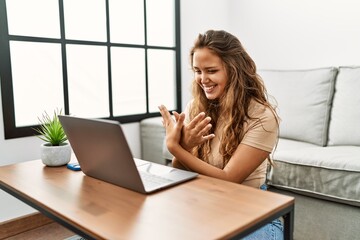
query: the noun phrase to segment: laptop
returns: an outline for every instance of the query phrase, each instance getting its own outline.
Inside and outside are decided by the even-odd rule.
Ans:
[[[196,178],[198,174],[193,172],[182,170],[167,166],[139,159],[133,157],[124,134],[120,123],[116,121],[99,119],[94,119],[82,118],[65,115],[59,115],[59,119],[67,136],[74,153],[84,174],[88,176],[138,192],[146,194],[179,184],[186,181]]]

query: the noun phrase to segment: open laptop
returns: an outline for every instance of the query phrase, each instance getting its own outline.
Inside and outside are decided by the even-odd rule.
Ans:
[[[142,193],[150,193],[195,178],[198,174],[193,172],[181,170],[167,166],[133,158],[132,154],[127,142],[120,123],[116,121],[96,119],[91,119],[60,115],[58,116],[82,170],[84,174],[128,189]]]

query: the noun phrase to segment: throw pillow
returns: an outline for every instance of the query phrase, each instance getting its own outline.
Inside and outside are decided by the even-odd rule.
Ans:
[[[351,145],[360,146],[360,130],[359,126],[360,118],[360,67],[340,67],[335,86],[335,91],[329,129],[329,145]]]
[[[337,72],[337,68],[322,68],[320,69],[298,70],[259,70],[259,74],[263,79],[269,95],[273,97],[277,101],[278,112],[281,119],[280,126],[280,137],[295,140],[316,144],[321,146],[325,146],[327,142],[327,138],[329,118],[334,89],[334,83]]]

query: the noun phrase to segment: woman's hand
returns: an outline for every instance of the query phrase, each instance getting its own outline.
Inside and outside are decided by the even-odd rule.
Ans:
[[[184,123],[185,115],[184,113],[178,114],[177,113],[176,121],[172,118],[166,107],[162,104],[159,108],[161,114],[163,119],[163,125],[166,131],[166,143],[168,150],[172,153],[173,149],[179,146],[180,146],[181,133],[181,129],[182,129]]]
[[[211,119],[210,117],[206,117],[204,112],[200,112],[189,124],[183,126],[182,131],[182,135],[180,140],[180,144],[185,150],[189,151],[193,148],[215,137],[215,135],[213,134],[208,134],[212,126],[210,123]],[[176,112],[173,112],[174,115],[176,120],[178,120],[180,116],[180,114]]]

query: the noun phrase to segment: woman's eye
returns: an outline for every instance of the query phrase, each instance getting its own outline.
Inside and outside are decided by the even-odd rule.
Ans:
[[[216,70],[211,69],[213,70],[208,70],[208,73],[216,73],[218,71]]]
[[[193,71],[197,74],[201,74],[201,71],[199,70],[195,70]]]

